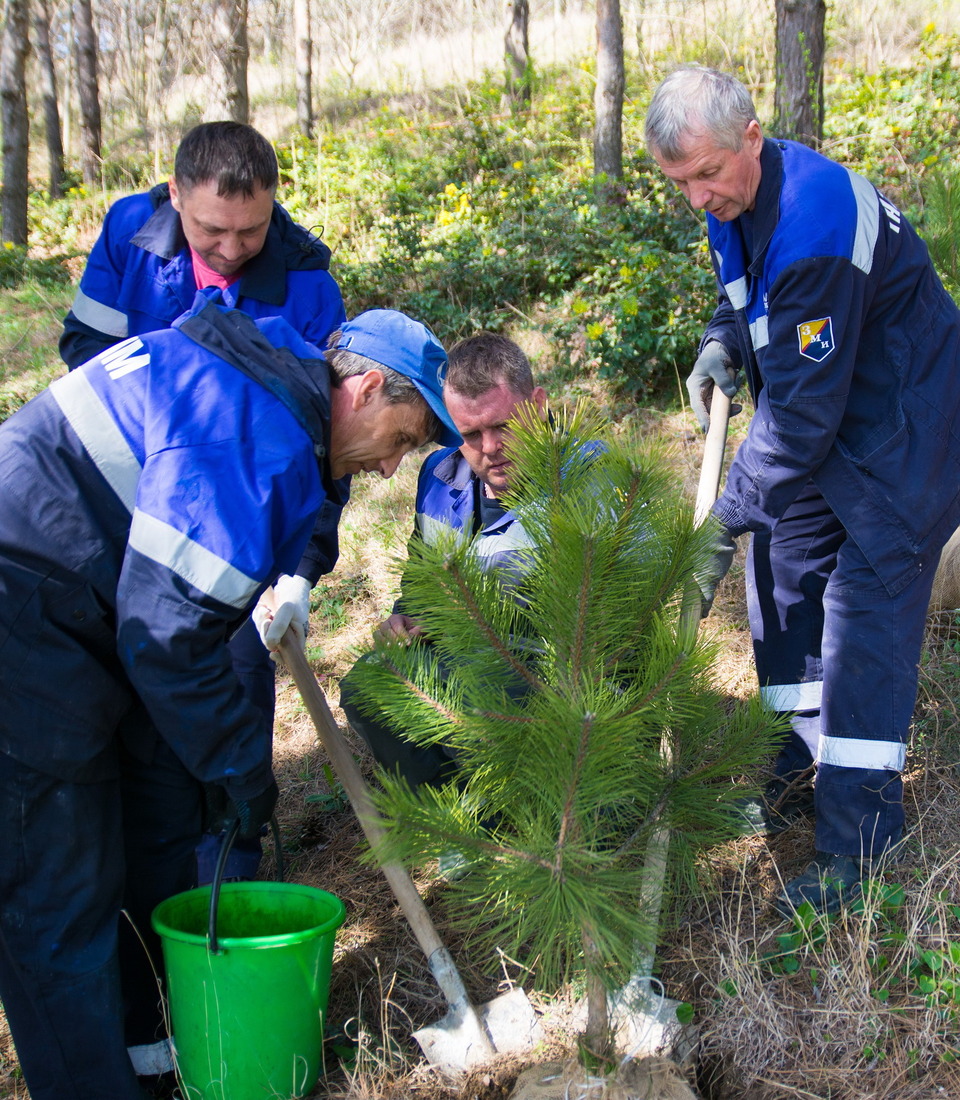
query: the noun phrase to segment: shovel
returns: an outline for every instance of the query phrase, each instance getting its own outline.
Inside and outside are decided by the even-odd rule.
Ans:
[[[679,1024],[675,1014],[679,1003],[653,988],[656,979],[652,978],[655,948],[652,943],[643,947],[632,976],[624,987],[609,997],[608,1006],[612,1028],[621,1049],[635,1056],[674,1053],[681,1062],[692,1052],[694,1043],[688,1031]],[[696,525],[700,525],[706,520],[718,496],[730,411],[730,399],[715,385],[711,404],[710,423],[705,442],[694,515]],[[667,867],[669,830],[661,827],[653,834],[648,845],[640,893],[640,903],[654,930],[658,927]],[[692,646],[697,634],[701,611],[699,590],[692,586],[681,611],[679,632]],[[672,750],[668,739],[664,738],[661,750],[668,759]]]
[[[431,971],[450,1008],[442,1019],[413,1033],[428,1061],[448,1072],[457,1072],[492,1060],[499,1054],[531,1048],[540,1035],[540,1024],[524,991],[517,988],[479,1006],[472,1004],[451,955],[441,941],[428,912],[407,870],[397,862],[381,863],[381,868],[428,962]],[[375,849],[384,837],[385,830],[366,783],[332,715],[324,695],[293,632],[288,630],[280,645],[280,653],[312,719],[322,745],[332,763],[371,846]]]

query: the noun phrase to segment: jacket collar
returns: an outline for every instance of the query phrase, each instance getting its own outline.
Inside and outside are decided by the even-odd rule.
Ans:
[[[272,305],[283,306],[287,296],[286,270],[328,270],[331,250],[318,238],[295,223],[281,205],[275,201],[263,249],[246,264],[238,288],[238,294]],[[130,240],[132,244],[169,261],[183,253],[189,255],[189,247],[182,228],[181,218],[169,200],[169,185],[165,183],[154,187],[149,194],[154,206],[154,213]]]
[[[764,257],[779,220],[779,199],[783,184],[783,143],[767,138],[763,144],[760,158],[761,176],[754,207],[754,238],[753,257],[749,266],[750,274],[756,275],[763,271]]]
[[[337,503],[343,503],[337,484],[332,481],[329,466],[331,399],[330,368],[324,359],[299,358],[290,347],[276,346],[265,337],[251,317],[239,310],[229,310],[218,303],[219,293],[199,291],[191,310],[174,322],[174,326],[196,343],[231,365],[272,393],[291,413],[313,441],[327,496]],[[293,346],[301,347],[305,342],[287,325]]]

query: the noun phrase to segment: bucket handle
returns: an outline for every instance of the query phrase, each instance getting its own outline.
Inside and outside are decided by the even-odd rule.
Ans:
[[[216,929],[220,895],[222,880],[228,857],[240,831],[240,821],[238,817],[234,821],[222,842],[215,869],[211,890],[208,931],[208,945],[210,953],[216,955],[224,953],[219,947]],[[275,858],[278,882],[283,882],[285,873],[279,829],[276,817],[272,815],[270,823],[275,849]]]

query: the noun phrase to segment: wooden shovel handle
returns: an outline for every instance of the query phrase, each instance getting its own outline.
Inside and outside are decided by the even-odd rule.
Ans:
[[[376,848],[385,835],[385,830],[364,779],[348,745],[341,734],[324,695],[293,632],[289,629],[280,644],[279,652],[308,710],[320,740],[347,795],[371,847]],[[381,868],[414,934],[447,1001],[452,1005],[466,1005],[467,997],[463,982],[437,932],[430,916],[409,874],[400,863],[390,862],[381,864]]]
[[[718,497],[730,412],[731,400],[718,387],[714,385],[711,406],[709,427],[706,437],[695,508],[695,521],[698,525],[706,519]]]

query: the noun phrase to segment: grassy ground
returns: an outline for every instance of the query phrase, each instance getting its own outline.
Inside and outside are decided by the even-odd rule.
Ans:
[[[660,956],[661,975],[669,995],[692,1004],[701,1039],[698,1067],[690,1076],[709,1100],[918,1098],[960,1095],[956,1014],[960,1004],[960,874],[957,867],[960,739],[960,648],[949,613],[931,620],[906,791],[910,833],[902,859],[885,872],[862,916],[798,931],[779,919],[768,904],[781,882],[800,870],[812,851],[812,823],[802,823],[769,842],[751,838],[706,853],[697,895],[680,899]],[[509,1061],[457,1083],[444,1082],[422,1064],[409,1032],[440,1017],[445,1009],[420,952],[379,873],[360,862],[363,840],[295,690],[281,669],[278,681],[276,766],[282,793],[279,811],[289,878],[336,892],[347,904],[348,920],[338,938],[329,1009],[330,1029],[343,1029],[357,1044],[343,1065],[328,1043],[329,1075],[315,1096],[448,1100],[504,1097],[519,1067]],[[391,482],[361,477],[342,525],[340,564],[315,592],[309,655],[315,672],[335,705],[340,679],[394,601],[396,570],[409,531],[417,461],[411,458]],[[27,395],[59,372],[54,344],[70,294],[23,290],[4,293],[2,393]],[[692,492],[703,447],[688,414],[625,409],[598,383],[553,376],[542,380],[561,400],[586,391],[618,420],[629,416],[663,439]],[[514,982],[532,984],[522,962],[480,956],[450,928],[443,885],[429,865],[415,879],[476,1000],[488,1000]],[[731,696],[754,690],[740,560],[722,586],[706,629],[717,633],[723,645],[715,675]],[[536,1057],[567,1055],[575,1048],[568,1010],[576,989],[530,995],[545,1014],[548,1039]],[[26,1100],[14,1053],[0,1020],[0,1099]],[[372,763],[361,742],[347,731],[357,758],[372,779]],[[744,416],[732,424],[732,445],[743,435]],[[515,332],[535,353],[536,341]]]

